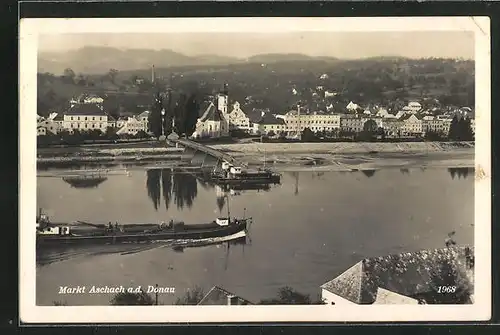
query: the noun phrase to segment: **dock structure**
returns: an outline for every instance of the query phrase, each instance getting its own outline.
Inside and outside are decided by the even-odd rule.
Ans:
[[[175,134],[170,134],[167,138],[168,142],[173,143],[184,148],[183,159],[188,160],[193,164],[199,164],[203,167],[212,167],[217,168],[221,167],[223,162],[226,162],[238,166],[247,167],[246,163],[239,161],[232,156],[226,153],[188,139],[182,138]]]

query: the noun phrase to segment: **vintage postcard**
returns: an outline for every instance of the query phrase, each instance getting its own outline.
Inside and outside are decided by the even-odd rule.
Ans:
[[[274,322],[454,321],[489,320],[491,311],[490,202],[490,23],[488,17],[357,18],[26,19],[20,22],[20,319],[25,323]]]

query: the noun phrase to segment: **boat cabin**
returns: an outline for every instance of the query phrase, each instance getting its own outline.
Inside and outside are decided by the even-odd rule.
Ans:
[[[70,235],[70,228],[65,226],[61,227],[47,227],[38,231],[38,234],[45,235],[61,235],[63,236]]]
[[[227,171],[228,170],[233,166],[233,165],[228,162],[223,162],[222,165],[222,169]]]
[[[229,224],[229,219],[227,218],[218,218],[217,217],[216,222],[219,226],[228,226]]]
[[[231,174],[235,175],[243,173],[242,172],[242,171],[241,167],[238,167],[232,166],[230,169]]]

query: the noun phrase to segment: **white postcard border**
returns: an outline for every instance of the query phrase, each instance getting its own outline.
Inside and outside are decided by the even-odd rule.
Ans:
[[[179,322],[183,323],[212,322],[224,323],[237,322],[296,322],[337,321],[341,322],[398,321],[451,321],[488,320],[491,316],[491,169],[490,38],[490,21],[488,17],[385,17],[351,18],[186,18],[166,19],[162,18],[146,19],[22,19],[20,25],[19,47],[20,55],[20,117],[19,127],[20,135],[19,170],[20,174],[19,231],[20,321],[27,323],[155,323]],[[332,306],[328,305],[286,306],[130,306],[36,306],[35,291],[36,280],[35,233],[33,226],[36,213],[36,130],[37,50],[38,35],[54,33],[151,32],[208,32],[227,31],[228,26],[235,32],[253,32],[257,33],[303,31],[448,31],[467,30],[475,33],[475,60],[476,64],[475,93],[476,97],[475,196],[475,302],[471,305],[372,305]]]

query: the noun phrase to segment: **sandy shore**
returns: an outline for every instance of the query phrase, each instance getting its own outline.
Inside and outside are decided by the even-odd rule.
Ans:
[[[295,143],[291,144],[279,143],[256,143],[225,145],[214,145],[213,148],[226,152],[250,165],[265,165],[284,171],[312,170],[319,171],[341,171],[387,168],[436,167],[474,167],[474,144],[469,142],[461,143],[414,142],[410,143],[357,143]]]
[[[246,143],[218,145],[211,145],[212,148],[226,152],[249,165],[273,167],[278,170],[287,171],[294,170],[342,171],[357,169],[364,169],[426,167],[474,167],[474,144],[469,142],[465,143],[434,142],[398,143],[358,143]],[[130,163],[137,162],[148,163],[152,166],[156,166],[162,162],[180,161],[182,149],[170,147],[142,148],[105,148],[80,147],[64,150],[39,150],[37,162],[42,164],[75,163]]]

